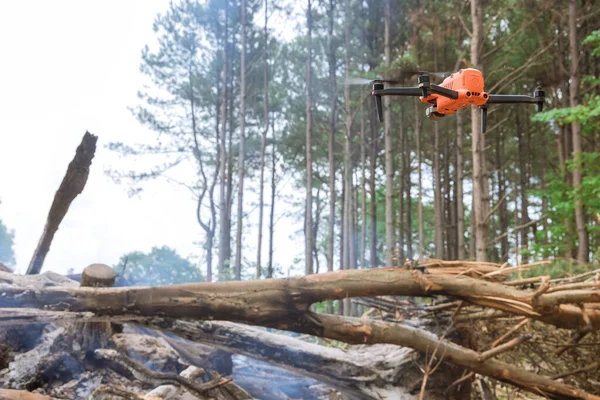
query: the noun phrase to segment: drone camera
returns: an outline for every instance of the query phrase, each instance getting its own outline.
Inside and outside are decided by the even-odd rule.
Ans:
[[[445,115],[438,112],[437,111],[437,107],[431,106],[426,109],[426,115],[429,119],[434,120],[439,120],[445,116]]]

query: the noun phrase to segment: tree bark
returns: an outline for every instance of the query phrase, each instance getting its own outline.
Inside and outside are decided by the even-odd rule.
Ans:
[[[587,230],[583,204],[581,196],[578,192],[582,182],[581,168],[582,138],[580,124],[573,122],[571,126],[573,145],[573,156],[575,163],[573,171],[573,187],[576,193],[575,200],[575,215],[578,240],[578,254],[577,258],[580,263],[587,263],[589,260],[589,238]],[[579,64],[579,46],[577,38],[577,0],[569,0],[569,42],[570,64],[569,95],[569,103],[570,107],[575,107],[579,105],[579,85],[580,81]]]
[[[479,261],[487,261],[488,222],[489,204],[489,186],[487,180],[485,150],[485,137],[481,131],[481,110],[476,107],[471,107],[472,129],[473,180],[473,205],[475,221],[475,258]],[[482,66],[480,62],[480,51],[483,46],[483,0],[471,0],[472,29],[471,46],[471,64],[483,72]]]
[[[305,237],[305,275],[313,274],[312,255],[312,185],[312,118],[311,85],[312,53],[312,5],[311,0],[307,0],[307,37],[308,39],[306,65],[306,161],[306,195],[305,218],[305,225],[304,229]]]
[[[385,221],[386,243],[385,254],[387,267],[392,265],[392,257],[394,246],[394,224],[393,201],[393,179],[394,175],[392,130],[391,121],[391,108],[389,96],[383,96],[384,125],[385,149],[385,173],[386,177],[385,212]],[[389,70],[391,66],[391,54],[390,31],[391,17],[390,4],[390,0],[384,0],[385,17],[384,20],[384,39],[385,67]]]
[[[247,25],[246,16],[247,11],[246,0],[241,0],[241,53],[240,76],[240,134],[238,164],[238,186],[237,209],[236,240],[235,277],[236,281],[241,279],[242,246],[243,216],[243,201],[244,187],[245,165],[245,134],[246,112],[246,34]]]

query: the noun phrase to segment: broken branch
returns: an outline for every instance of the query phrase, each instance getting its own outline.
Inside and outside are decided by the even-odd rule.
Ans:
[[[84,135],[73,159],[69,164],[65,175],[56,193],[48,215],[42,235],[28,267],[27,274],[38,274],[41,270],[46,256],[49,251],[53,238],[67,212],[72,201],[82,192],[87,181],[91,164],[96,148],[97,136],[91,134],[87,131]]]

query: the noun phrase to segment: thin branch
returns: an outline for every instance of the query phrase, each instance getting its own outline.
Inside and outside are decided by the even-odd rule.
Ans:
[[[504,344],[498,346],[487,351],[480,353],[478,361],[484,361],[504,352],[511,350],[521,344],[531,339],[533,335],[526,334],[512,340]]]
[[[460,13],[456,15],[460,22],[466,33],[469,37],[472,37],[472,33],[468,28]]]
[[[506,199],[508,195],[508,192],[506,192],[503,196],[503,197],[499,199],[499,200],[490,211],[486,217],[484,221],[488,221],[489,219],[496,211],[500,206]]]
[[[508,230],[508,231],[492,240],[489,244],[490,245],[496,243],[506,236],[510,235],[519,230],[524,229],[541,221],[546,217],[542,216],[541,218],[527,222],[527,223],[520,225],[517,226]]]
[[[570,371],[565,372],[552,376],[553,379],[558,379],[577,374],[585,372],[589,372],[594,371],[599,368],[600,368],[600,362],[596,361],[589,365]]]

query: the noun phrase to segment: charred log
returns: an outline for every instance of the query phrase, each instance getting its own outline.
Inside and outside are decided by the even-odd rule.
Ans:
[[[56,193],[48,215],[44,229],[33,255],[27,270],[27,274],[38,274],[41,270],[46,256],[49,251],[53,238],[69,208],[74,199],[83,191],[89,174],[89,170],[96,148],[97,136],[91,134],[87,131],[84,135],[80,144],[77,148],[74,158],[69,164],[63,180]]]

